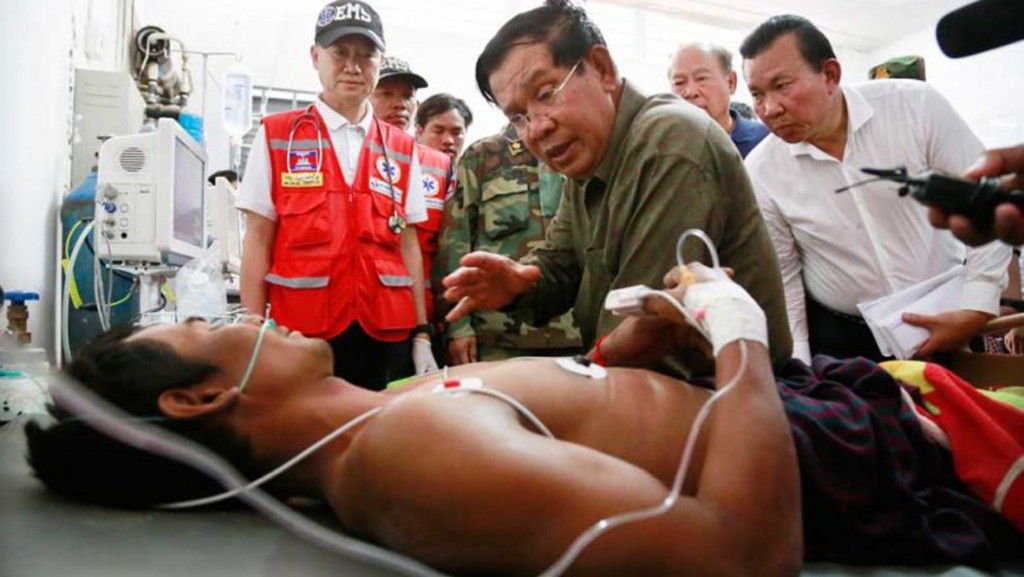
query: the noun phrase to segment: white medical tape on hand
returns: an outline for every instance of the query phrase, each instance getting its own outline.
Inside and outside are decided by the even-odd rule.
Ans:
[[[683,305],[706,329],[710,336],[714,354],[716,358],[724,346],[740,339],[753,340],[768,346],[766,318],[762,309],[745,290],[729,278],[722,269],[713,269],[698,263],[686,265],[694,275],[696,281],[686,289]]]

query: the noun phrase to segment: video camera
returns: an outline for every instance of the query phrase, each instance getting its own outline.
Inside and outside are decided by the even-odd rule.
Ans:
[[[916,176],[910,176],[904,166],[891,169],[861,168],[862,172],[877,177],[839,189],[834,192],[840,193],[866,183],[881,180],[886,180],[902,184],[898,191],[900,196],[910,196],[923,204],[936,206],[948,213],[962,215],[968,217],[980,233],[992,230],[995,206],[1009,201],[1024,210],[1024,191],[1018,190],[1009,191],[1003,190],[998,178],[982,178],[978,183],[930,171],[926,171]]]

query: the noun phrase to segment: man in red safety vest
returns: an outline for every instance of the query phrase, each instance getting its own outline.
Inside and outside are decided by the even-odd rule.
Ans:
[[[421,166],[411,136],[375,119],[369,97],[378,79],[385,43],[380,15],[362,0],[338,0],[325,6],[319,14],[311,57],[323,88],[317,100],[308,107],[265,117],[254,143],[236,206],[247,213],[247,230],[243,251],[241,282],[242,305],[255,314],[269,313],[276,321],[309,336],[327,339],[333,348],[335,375],[377,391],[392,380],[437,369],[430,347],[423,281],[423,265],[414,225],[427,219]]]
[[[444,202],[448,192],[454,188],[453,156],[428,146],[417,145],[416,149],[421,171],[421,182],[426,201],[427,219],[416,226],[423,261],[427,318],[433,334],[437,320],[434,313],[434,298],[430,284],[432,263],[437,251],[437,240],[444,209]],[[395,56],[388,56],[384,59],[379,81],[370,97],[377,118],[403,131],[409,132],[418,113],[417,91],[428,86],[427,80],[412,70],[408,62]]]

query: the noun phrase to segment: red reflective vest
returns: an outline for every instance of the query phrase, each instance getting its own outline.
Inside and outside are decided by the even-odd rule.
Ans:
[[[428,322],[435,322],[434,313],[434,301],[430,282],[434,257],[438,251],[438,238],[444,211],[444,203],[449,193],[454,187],[454,175],[451,158],[446,154],[423,145],[417,145],[416,149],[420,166],[428,216],[426,221],[416,225],[418,238],[422,256],[426,292],[425,297]]]
[[[352,187],[345,182],[327,128],[314,105],[305,108],[269,116],[263,120],[270,160],[271,194],[278,219],[270,269],[265,277],[272,317],[280,323],[311,337],[334,338],[356,321],[375,340],[394,343],[407,338],[416,321],[412,290],[413,281],[401,257],[400,236],[390,229],[389,220],[395,215],[405,220],[404,204],[415,142],[409,135],[374,120],[364,141]]]

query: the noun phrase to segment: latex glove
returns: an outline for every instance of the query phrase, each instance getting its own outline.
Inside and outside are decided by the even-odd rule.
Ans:
[[[416,375],[421,375],[440,370],[433,355],[430,341],[426,339],[414,338],[412,342],[412,358]]]
[[[452,365],[458,365],[475,362],[477,361],[477,339],[473,336],[468,336],[451,339],[448,350]]]
[[[768,347],[768,339],[766,317],[762,309],[746,291],[732,280],[725,270],[708,268],[698,262],[687,266],[694,277],[688,287],[686,281],[670,291],[677,297],[676,291],[683,289],[682,300],[684,308],[693,315],[710,336],[713,352],[716,357],[724,346],[737,340],[743,339],[757,341]]]

